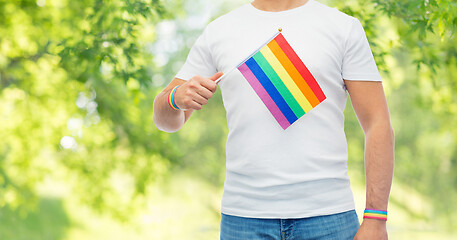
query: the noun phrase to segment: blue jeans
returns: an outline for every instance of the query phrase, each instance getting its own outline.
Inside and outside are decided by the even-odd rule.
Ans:
[[[360,225],[355,209],[350,211],[331,215],[294,219],[271,219],[249,218],[240,217],[222,214],[221,223],[221,232],[220,239],[223,240],[352,240],[354,237]]]

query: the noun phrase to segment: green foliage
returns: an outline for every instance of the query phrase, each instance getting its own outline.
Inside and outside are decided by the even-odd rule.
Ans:
[[[413,187],[433,206],[425,212],[418,213],[416,209],[409,204],[398,201],[395,195],[391,196],[392,201],[400,205],[412,215],[419,214],[428,219],[444,219],[439,223],[453,229],[456,215],[448,210],[457,200],[457,151],[457,129],[455,125],[457,121],[457,39],[455,35],[457,24],[457,3],[452,0],[416,0],[398,1],[376,0],[358,0],[356,1],[331,1],[345,12],[360,19],[365,29],[378,65],[384,72],[384,85],[386,89],[396,137],[396,158],[395,179],[398,183]],[[363,140],[352,111],[347,111],[346,116],[346,128],[351,158],[350,165],[358,169],[359,175],[363,176],[362,160]]]
[[[398,89],[402,96],[398,100],[410,108],[398,106],[402,111],[401,115],[413,121],[412,125],[400,120],[401,132],[403,136],[397,137],[397,157],[402,160],[401,164],[397,164],[398,179],[407,184],[422,183],[415,184],[417,189],[430,199],[434,206],[433,215],[445,215],[448,222],[455,222],[456,216],[449,211],[449,207],[457,201],[457,154],[455,150],[457,145],[457,129],[455,125],[457,121],[457,40],[455,36],[457,25],[457,3],[452,0],[430,0],[426,1],[377,1],[379,9],[389,15],[400,36],[400,44],[397,49],[393,49],[394,57],[411,61],[416,65],[416,71],[403,62],[397,62],[404,69],[396,71],[404,71],[405,81]]]
[[[119,219],[127,220],[159,193],[150,187],[173,176],[176,171],[186,170],[198,176],[217,188],[222,185],[224,178],[226,125],[220,92],[176,134],[160,133],[152,123],[152,102],[157,93],[170,81],[185,59],[189,48],[202,30],[184,21],[187,15],[198,16],[211,10],[208,20],[227,11],[232,1],[218,2],[210,1],[104,0],[0,0],[0,220],[12,219],[13,223],[23,221],[46,231],[48,226],[41,210],[58,211],[49,216],[64,220],[47,239],[59,239],[68,223],[59,202],[49,203],[47,198],[41,199],[40,186],[47,181],[63,185],[58,192]],[[396,157],[395,184],[410,186],[430,205],[425,211],[419,210],[395,195],[391,196],[392,202],[416,216],[454,227],[457,215],[449,210],[457,200],[457,84],[457,41],[455,34],[457,23],[457,6],[454,0],[412,0],[398,1],[376,0],[328,0],[326,3],[358,18],[364,26],[378,65],[382,72],[396,135]],[[363,134],[349,104],[346,114],[346,129],[350,154],[349,169],[363,182]],[[23,231],[24,225],[19,225],[9,231],[0,232],[0,238],[9,238],[14,231]],[[30,232],[24,230],[23,239],[32,239]],[[209,207],[216,213],[214,205]]]
[[[457,2],[450,0],[423,0],[395,1],[375,0],[378,5],[378,9],[390,16],[394,25],[397,29],[400,41],[399,51],[409,53],[409,57],[417,66],[419,72],[418,77],[417,86],[424,90],[421,94],[423,95],[424,103],[432,105],[436,108],[440,108],[437,112],[443,116],[451,114],[455,116],[457,112],[457,98],[450,93],[457,93],[457,83],[455,79],[457,68],[457,39],[455,36],[457,25]],[[454,116],[451,121],[457,120]],[[438,107],[444,105],[448,107]]]
[[[380,9],[389,15],[399,19],[410,27],[407,33],[409,34],[417,32],[419,40],[423,40],[428,33],[434,34],[438,34],[442,39],[447,38],[453,38],[457,25],[457,3],[452,0],[417,0],[399,1],[375,0],[374,1],[378,5],[378,9]]]
[[[96,209],[109,212],[120,218],[126,217],[147,194],[147,185],[166,175],[169,165],[177,161],[180,152],[172,144],[171,136],[156,130],[152,122],[152,102],[157,90],[149,88],[153,72],[152,56],[148,48],[155,37],[154,22],[171,16],[158,1],[107,1],[97,0],[75,1],[2,1],[0,3],[0,107],[1,111],[0,140],[0,207],[7,205],[11,208],[32,208],[37,202],[35,186],[46,178],[63,179],[72,183],[69,187],[75,196]],[[121,189],[115,181],[120,177],[129,183]]]
[[[34,212],[29,214],[25,217],[19,217],[23,214],[11,210],[7,208],[0,209],[0,222],[7,223],[8,227],[4,227],[4,223],[0,228],[0,239],[7,239],[28,240],[32,239],[37,240],[57,240],[61,239],[66,235],[66,231],[70,225],[70,221],[60,199],[45,198],[45,199],[40,200]]]

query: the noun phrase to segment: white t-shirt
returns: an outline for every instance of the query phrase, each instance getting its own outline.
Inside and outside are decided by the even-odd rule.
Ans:
[[[276,33],[278,28],[282,28],[282,34],[310,71],[326,96],[325,100],[303,116],[284,131],[244,77],[238,70],[233,71],[219,83],[226,111],[229,131],[226,149],[226,176],[221,211],[225,214],[247,217],[268,218],[298,218],[338,213],[354,209],[354,202],[347,172],[347,145],[344,129],[344,112],[347,96],[343,79],[350,80],[381,81],[381,79],[362,26],[358,20],[313,0],[300,7],[280,12],[269,12],[258,10],[249,3],[215,20],[207,26],[192,48],[184,65],[175,77],[188,80],[197,74],[208,78],[218,71],[227,72],[238,65]]]

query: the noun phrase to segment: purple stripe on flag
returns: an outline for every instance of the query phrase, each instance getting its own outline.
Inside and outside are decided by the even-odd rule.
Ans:
[[[247,80],[250,84],[254,90],[266,106],[283,129],[286,129],[290,124],[289,122],[273,100],[249,68],[244,62],[242,65],[238,67],[239,70]]]

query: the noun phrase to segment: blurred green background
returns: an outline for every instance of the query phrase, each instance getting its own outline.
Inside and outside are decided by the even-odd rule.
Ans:
[[[168,83],[182,65],[191,46],[208,22],[250,0],[77,0],[0,0],[0,240],[157,239],[219,239],[219,207],[225,175],[225,144],[227,128],[220,92],[177,133],[171,134],[157,131],[152,121],[152,103],[154,98]],[[453,0],[316,0],[359,18],[364,26],[383,79],[396,135],[396,167],[389,208],[388,228],[391,239],[456,239],[457,235],[457,148],[457,3]],[[349,148],[349,170],[359,216],[364,207],[363,135],[348,100],[346,111],[346,130]]]

